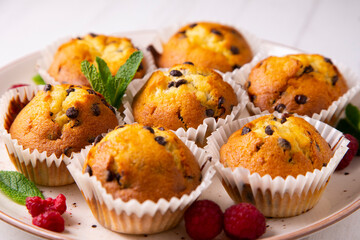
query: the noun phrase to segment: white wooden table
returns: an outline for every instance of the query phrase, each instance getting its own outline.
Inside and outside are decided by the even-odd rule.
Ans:
[[[108,34],[114,32],[121,32],[161,28],[165,26],[185,21],[192,22],[202,20],[226,22],[244,28],[261,38],[298,48],[308,52],[322,54],[343,63],[351,68],[359,75],[360,71],[360,0],[298,0],[294,1],[284,0],[256,0],[227,1],[212,0],[202,1],[186,0],[169,2],[165,0],[141,1],[76,1],[72,0],[54,1],[24,0],[18,1],[0,0],[0,68],[14,60],[32,52],[40,50],[46,45],[61,37],[73,34],[92,32]],[[309,240],[324,239],[360,239],[360,210],[343,220],[327,228],[308,237]],[[0,221],[0,239],[17,240],[38,238]]]

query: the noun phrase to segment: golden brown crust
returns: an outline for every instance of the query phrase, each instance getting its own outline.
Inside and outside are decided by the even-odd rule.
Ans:
[[[47,151],[49,157],[53,152],[58,157],[64,154],[69,156],[73,152],[78,152],[84,147],[92,142],[96,136],[107,131],[114,128],[118,123],[116,116],[108,106],[103,97],[91,89],[86,87],[65,85],[55,85],[48,91],[39,91],[36,95],[20,112],[10,127],[10,134],[13,139],[17,139],[20,144],[32,151],[36,149],[40,152]],[[71,118],[67,116],[67,110],[71,108],[75,108]],[[78,112],[76,118],[74,112]]]
[[[177,65],[170,69],[166,72],[158,71],[153,74],[142,89],[135,97],[132,105],[135,121],[145,125],[163,127],[174,130],[182,127],[186,129],[191,127],[197,128],[203,121],[206,117],[224,118],[231,113],[232,106],[238,105],[237,98],[235,93],[231,86],[222,79],[221,75],[210,69],[201,67],[194,66],[190,64]],[[179,76],[172,76],[171,72],[177,72]]]
[[[314,55],[300,54],[298,55],[290,55],[283,57],[276,57],[272,56],[260,62],[253,68],[245,85],[249,95],[255,106],[260,108],[263,111],[267,110],[271,112],[275,111],[294,113],[311,116],[315,113],[319,113],[321,110],[326,109],[349,89],[343,77],[331,60],[319,55]]]
[[[173,197],[180,197],[184,194],[188,194],[196,188],[200,183],[201,174],[199,166],[195,158],[191,152],[186,146],[175,134],[170,131],[163,131],[155,128],[145,127],[139,124],[131,124],[117,129],[109,133],[97,144],[90,151],[85,162],[83,171],[92,173],[101,182],[103,187],[115,198],[120,198],[124,201],[128,201],[132,199],[137,199],[140,203],[150,199],[155,202],[161,198],[169,200]]]
[[[250,48],[243,36],[235,29],[231,27],[215,23],[203,22],[199,22],[199,23],[187,25],[179,29],[177,33],[171,37],[171,38],[167,43],[163,45],[163,52],[159,59],[159,63],[160,67],[170,67],[176,64],[180,64],[188,61],[192,62],[196,65],[216,69],[222,72],[232,71],[251,61],[252,57],[252,53]]]
[[[248,169],[252,173],[257,173],[263,176],[268,174],[273,178],[279,176],[285,178],[290,175],[294,177],[300,174],[304,175],[308,172],[312,172],[316,169],[320,169],[328,163],[333,154],[327,142],[321,136],[314,127],[303,119],[298,117],[289,116],[285,116],[281,119],[277,119],[272,115],[266,115],[255,120],[247,124],[230,136],[226,144],[221,147],[220,154],[220,161],[226,167],[236,168],[240,166]]]
[[[59,47],[55,55],[52,63],[47,72],[57,81],[64,84],[84,85],[90,87],[90,84],[81,71],[80,65],[83,60],[87,60],[92,64],[94,64],[97,56],[98,56],[105,60],[112,74],[115,75],[121,65],[123,65],[133,52],[138,51],[132,44],[130,39],[101,35],[89,34],[81,38],[75,38],[64,44]],[[143,66],[144,60],[134,78],[140,78],[144,76],[145,70]]]

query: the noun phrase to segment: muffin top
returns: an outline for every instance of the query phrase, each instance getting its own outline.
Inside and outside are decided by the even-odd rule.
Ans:
[[[89,34],[81,38],[75,38],[66,43],[62,44],[58,49],[55,55],[52,63],[47,72],[57,81],[64,84],[71,84],[89,86],[91,85],[81,71],[81,61],[86,60],[93,64],[94,64],[97,56],[102,58],[107,63],[112,75],[115,75],[120,67],[125,63],[132,53],[138,50],[132,43],[130,39],[110,36],[91,34]],[[144,76],[145,70],[142,62],[134,78],[140,78]]]
[[[346,92],[348,88],[343,77],[331,60],[319,55],[300,54],[296,55],[289,55],[282,57],[271,56],[260,62],[253,68],[245,85],[247,89],[250,99],[256,107],[259,107],[262,111],[267,110],[271,112],[275,111],[282,112],[294,113],[311,116],[315,113],[320,113],[321,110],[326,109],[336,100]]]
[[[91,148],[87,156],[83,171],[95,176],[106,190],[110,194],[115,198],[120,198],[124,201],[128,201],[132,199],[136,199],[140,202],[151,200],[156,202],[161,198],[169,200],[173,197],[180,197],[184,194],[188,194],[195,189],[200,184],[201,174],[199,166],[195,158],[191,152],[186,146],[173,132],[138,124],[120,126],[115,130],[108,133],[101,141]]]
[[[182,127],[186,129],[191,127],[197,128],[203,121],[206,117],[222,118],[231,113],[232,107],[238,104],[236,95],[232,87],[222,79],[221,75],[210,69],[193,65],[191,62],[186,64],[177,65],[166,71],[158,71],[154,72],[143,88],[139,92],[135,97],[132,105],[135,121],[145,125],[163,127],[174,130]]]
[[[333,154],[328,144],[311,124],[301,118],[283,114],[281,120],[272,115],[266,115],[246,124],[242,128],[231,135],[226,143],[220,148],[220,161],[226,167],[230,167],[233,169],[237,167],[243,167],[247,169],[252,173],[257,173],[261,176],[268,174],[273,178],[279,176],[285,178],[289,176],[297,177],[299,174],[304,175],[308,172],[312,172],[316,169],[320,169],[329,162]]]
[[[116,127],[118,123],[114,109],[108,105],[102,95],[89,88],[85,87],[69,85],[53,85],[46,84],[43,91],[39,91],[35,96],[20,112],[16,117],[10,128],[11,137],[18,140],[18,143],[31,150],[37,149],[40,152],[47,151],[48,156],[54,153],[58,158],[63,154],[70,156],[72,152],[78,152],[87,145],[91,144],[98,135]]]
[[[160,67],[168,67],[188,61],[192,62],[196,65],[217,69],[222,72],[232,71],[251,61],[252,57],[252,53],[248,44],[242,35],[235,29],[229,26],[207,22],[200,22],[187,25],[179,29],[177,33],[173,35],[167,43],[163,45],[163,52],[159,60]]]

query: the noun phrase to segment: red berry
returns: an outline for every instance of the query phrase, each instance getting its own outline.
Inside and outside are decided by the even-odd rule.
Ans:
[[[59,194],[53,201],[53,207],[52,205],[50,209],[55,210],[61,214],[63,214],[66,210],[67,209],[66,202],[66,198],[63,194]]]
[[[12,89],[25,86],[29,86],[29,84],[16,84],[12,85],[9,89]]]
[[[256,207],[251,204],[247,203],[240,203],[230,207],[225,211],[224,216],[224,230],[227,236],[233,239],[255,239],[259,237],[265,233],[266,229],[266,221],[264,216]]]
[[[215,238],[222,230],[223,224],[223,214],[219,206],[215,202],[208,200],[202,200],[196,201],[186,210],[184,217],[186,230],[188,234],[192,239],[197,240],[206,240]]]
[[[64,227],[65,223],[63,218],[59,212],[50,210],[35,217],[33,219],[32,223],[37,226],[53,231],[57,232],[61,232],[64,231]]]
[[[337,167],[336,170],[341,170],[345,168],[349,165],[356,154],[358,150],[359,146],[358,140],[353,136],[349,134],[345,134],[344,136],[350,141],[348,145],[346,146],[349,148],[348,150]]]
[[[26,200],[26,207],[31,215],[33,217],[37,216],[45,211],[46,204],[44,200],[37,196],[33,197],[27,197]]]

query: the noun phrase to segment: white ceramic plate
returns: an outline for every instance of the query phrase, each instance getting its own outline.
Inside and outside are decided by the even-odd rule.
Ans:
[[[345,170],[334,173],[320,201],[313,209],[308,212],[296,217],[280,219],[267,219],[267,230],[261,239],[282,239],[297,238],[305,236],[328,226],[340,220],[360,208],[360,159],[355,159]],[[1,193],[0,194],[0,219],[21,229],[39,236],[52,239],[137,239],[145,237],[142,235],[128,235],[115,233],[104,228],[97,223],[76,185],[73,184],[68,186],[52,188],[40,187],[46,197],[55,197],[60,193],[64,194],[67,198],[67,203],[68,209],[64,216],[66,225],[64,233],[56,233],[39,228],[31,224],[31,217],[24,206],[16,204]],[[35,67],[36,60],[40,58],[40,52],[37,52],[20,59],[0,69],[0,94],[4,93],[11,85],[18,83],[31,83],[31,77],[36,74]],[[223,211],[234,203],[229,197],[216,177],[212,185],[202,194],[201,199],[212,199],[219,204]],[[188,239],[183,222],[175,228],[166,232],[154,235],[148,235],[146,239]],[[0,170],[16,170],[10,161],[3,143],[0,144]],[[151,41],[155,36],[155,32],[148,31],[146,32],[129,33],[124,35],[141,40]],[[267,42],[265,44],[272,48],[272,50],[286,53],[294,50],[279,45]],[[360,99],[358,95],[353,101],[355,105],[360,106]],[[217,239],[222,239],[226,238],[223,232]]]

